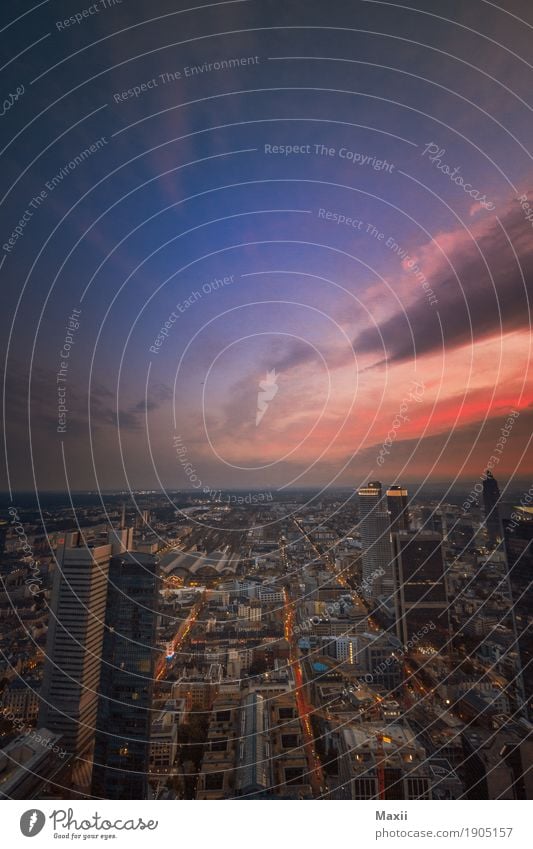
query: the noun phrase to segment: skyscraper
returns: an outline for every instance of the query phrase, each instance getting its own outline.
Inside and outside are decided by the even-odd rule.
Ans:
[[[387,501],[387,505],[390,515],[390,526],[392,532],[403,530],[408,532],[410,524],[410,519],[408,505],[408,493],[407,489],[398,485],[393,485],[386,491]]]
[[[507,590],[510,606],[510,615],[515,645],[514,697],[524,716],[531,718],[533,708],[526,695],[533,692],[533,667],[531,662],[533,654],[531,635],[533,600],[533,588],[531,580],[533,569],[533,526],[527,509],[509,504],[499,504],[498,509],[502,531],[507,574]]]
[[[485,523],[490,544],[495,545],[502,540],[502,536],[500,518],[498,505],[500,498],[500,493],[497,481],[489,470],[487,470],[485,479],[483,481],[483,498],[485,514]]]
[[[120,525],[118,529],[111,527],[108,530],[108,541],[112,546],[112,554],[117,555],[126,551],[130,551],[133,547],[133,526],[127,527],[126,525],[125,506],[123,503],[122,508]]]
[[[106,603],[108,573],[112,546],[82,544],[79,534],[69,534],[54,576],[48,632],[39,724],[51,731],[62,735],[62,743],[68,751],[89,762],[95,734],[98,692]]]
[[[104,798],[142,799],[147,797],[152,696],[156,662],[155,640],[158,590],[157,557],[137,552],[128,552],[112,558],[109,570],[109,585],[102,656],[102,663],[92,790],[94,795]]]
[[[381,482],[373,481],[358,490],[359,520],[359,527],[362,545],[362,560],[363,568],[362,573],[364,593],[366,597],[374,599],[384,593],[391,592],[393,587],[392,570],[392,556],[390,540],[390,517],[382,493]]]
[[[428,641],[437,646],[443,646],[449,639],[449,626],[448,603],[441,535],[433,533],[421,531],[419,532],[400,532],[393,534],[395,594],[397,636],[404,645],[425,628],[431,630],[423,632],[429,634]]]
[[[8,527],[8,522],[5,520],[0,520],[0,554],[3,554],[5,550],[5,545]]]

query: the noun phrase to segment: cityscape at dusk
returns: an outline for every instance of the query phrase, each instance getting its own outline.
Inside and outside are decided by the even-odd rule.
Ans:
[[[533,290],[532,8],[528,0],[418,0],[414,6],[381,0],[227,0],[190,6],[177,0],[15,1],[0,10],[2,50],[1,144],[3,413],[0,507],[0,799],[15,805],[13,840],[87,837],[144,828],[174,837],[169,802],[196,829],[191,801],[342,801],[359,805],[362,839],[387,845],[490,837],[526,849],[522,803],[533,798],[533,593],[533,383],[531,377],[531,301]],[[282,821],[287,840],[299,837],[287,818]],[[270,823],[259,846],[277,839]]]

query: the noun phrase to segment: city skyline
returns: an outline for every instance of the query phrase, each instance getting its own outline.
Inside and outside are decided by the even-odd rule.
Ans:
[[[14,527],[3,533],[2,578],[8,603],[17,600],[17,615],[31,605],[33,623],[48,622],[43,669],[42,630],[36,642],[23,628],[16,640],[28,665],[21,680],[5,677],[0,720],[9,753],[33,736],[46,744],[34,747],[35,769],[28,778],[23,767],[9,771],[8,786],[18,799],[31,787],[65,798],[198,799],[479,799],[531,797],[526,766],[530,759],[531,647],[527,634],[530,620],[531,508],[501,501],[497,479],[492,477],[490,501],[455,504],[414,497],[406,486],[388,488],[373,480],[346,503],[333,493],[311,506],[302,493],[294,501],[230,506],[211,496],[191,495],[183,511],[169,511],[163,495],[144,493],[140,505],[128,505],[117,495],[105,507],[80,501],[81,528],[75,532],[61,531],[69,511],[49,505],[46,535],[39,535],[38,513],[26,506],[17,517],[40,567],[17,562],[21,539]]]

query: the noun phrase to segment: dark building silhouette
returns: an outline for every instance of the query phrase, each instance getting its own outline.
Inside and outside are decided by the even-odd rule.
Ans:
[[[387,507],[390,513],[390,526],[392,532],[401,531],[408,531],[410,526],[410,519],[408,505],[408,489],[398,485],[393,485],[386,491],[387,501]]]
[[[500,498],[500,493],[497,481],[493,476],[491,472],[487,471],[486,476],[483,482],[483,498],[485,514],[485,522],[490,545],[496,545],[502,538],[500,518],[498,505]]]
[[[425,628],[431,628],[426,634],[426,641],[435,646],[443,646],[449,640],[449,625],[448,604],[442,543],[440,535],[429,532],[400,532],[393,534],[395,596],[397,636],[404,645]]]
[[[358,494],[359,527],[362,545],[362,571],[365,597],[375,599],[381,594],[391,592],[393,584],[392,573],[390,533],[390,519],[385,499],[383,495],[381,482],[373,481],[360,488]]]
[[[111,559],[103,647],[92,788],[93,795],[104,798],[145,799],[148,791],[149,747],[151,720],[151,706],[156,660],[155,644],[158,582],[157,559],[151,555],[137,552],[127,552]]]
[[[513,601],[513,614],[522,675],[523,700],[527,708],[529,718],[533,718],[533,703],[531,697],[533,693],[533,646],[531,638],[531,631],[533,604],[533,584],[531,578],[533,574],[533,518],[528,510],[518,506],[502,504],[500,508],[509,576],[510,590]]]
[[[9,527],[8,522],[0,519],[0,554],[3,554],[5,550],[6,536],[7,538],[7,531]]]

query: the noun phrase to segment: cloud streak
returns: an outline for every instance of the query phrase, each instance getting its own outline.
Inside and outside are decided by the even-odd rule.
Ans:
[[[419,250],[417,261],[429,280],[438,298],[438,308],[432,309],[423,295],[402,312],[398,311],[380,324],[378,328],[367,328],[355,337],[354,346],[357,353],[382,353],[389,363],[398,362],[432,353],[444,347],[448,350],[489,337],[529,327],[531,319],[530,307],[533,290],[533,241],[531,228],[515,200],[506,207],[500,223],[496,218],[473,227],[471,239],[461,230],[439,236]]]

